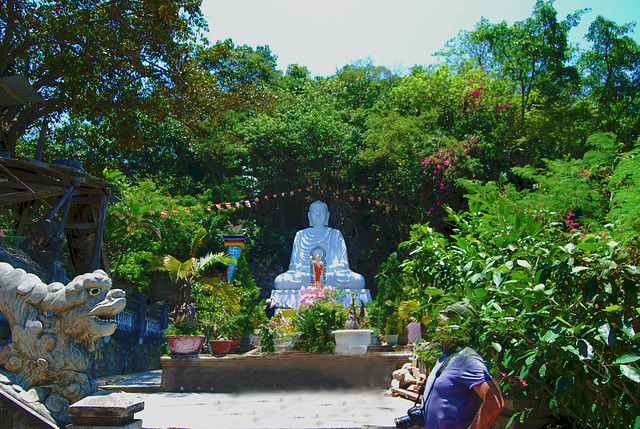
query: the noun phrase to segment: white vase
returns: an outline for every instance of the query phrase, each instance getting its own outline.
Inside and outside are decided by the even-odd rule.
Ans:
[[[399,335],[397,334],[388,334],[390,335],[385,335],[383,336],[386,343],[390,346],[394,346],[398,345],[398,339]]]
[[[336,341],[336,346],[333,353],[340,354],[365,354],[371,339],[372,330],[364,329],[350,329],[348,330],[340,330],[332,331]]]
[[[274,339],[274,346],[277,352],[291,351],[293,343],[293,340],[289,338],[278,338]]]

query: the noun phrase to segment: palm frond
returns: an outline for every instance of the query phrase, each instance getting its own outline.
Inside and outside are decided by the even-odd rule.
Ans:
[[[198,269],[204,269],[213,264],[217,263],[221,263],[225,265],[235,264],[237,263],[236,259],[227,254],[223,252],[219,252],[217,253],[210,253],[200,258],[198,264]]]
[[[211,292],[219,295],[225,302],[228,311],[231,316],[237,314],[240,308],[240,305],[237,293],[234,287],[219,278],[209,276],[198,279],[199,283],[210,288]]]
[[[185,279],[191,275],[192,266],[196,261],[196,259],[192,258],[185,261],[181,262],[171,255],[166,255],[163,259],[163,264],[165,268],[168,272],[172,282],[177,282],[178,279]]]
[[[197,249],[200,245],[205,236],[206,236],[207,232],[204,228],[199,228],[196,232],[192,240],[191,247],[191,255],[190,253],[191,258],[194,258]]]
[[[165,266],[164,265],[164,258],[157,255],[153,255],[146,259],[150,264],[146,269],[150,271],[165,271],[167,270]]]

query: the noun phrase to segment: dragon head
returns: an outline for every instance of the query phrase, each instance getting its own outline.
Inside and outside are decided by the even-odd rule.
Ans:
[[[113,334],[117,326],[115,316],[125,308],[126,304],[125,292],[119,289],[111,289],[112,281],[102,269],[78,276],[65,286],[60,283],[53,283],[48,286],[48,293],[41,304],[41,309],[56,313],[57,317],[64,332],[74,337],[77,343],[84,343],[89,351],[94,350],[96,341],[100,338]]]

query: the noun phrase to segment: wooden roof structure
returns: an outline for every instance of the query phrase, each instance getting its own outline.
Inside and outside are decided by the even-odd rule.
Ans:
[[[16,225],[15,231],[19,239],[19,247],[45,270],[48,277],[44,281],[66,281],[67,273],[63,266],[68,262],[65,253],[69,254],[74,271],[80,274],[102,268],[108,272],[107,260],[102,251],[102,239],[108,202],[117,200],[111,193],[114,185],[86,173],[79,162],[66,160],[47,163],[40,161],[48,124],[44,118],[35,158],[13,158],[4,148],[4,136],[0,134],[0,211],[8,216]],[[43,98],[30,84],[26,76],[15,75],[0,77],[0,108],[21,105],[27,106],[43,102]],[[68,252],[64,251],[65,237]]]
[[[56,262],[62,266],[67,258],[62,256],[64,239],[66,238],[73,266],[78,273],[90,272],[99,268],[109,270],[102,252],[102,238],[108,202],[118,200],[111,195],[114,185],[88,174],[76,163],[63,162],[47,163],[27,158],[0,158],[0,209],[14,220],[17,226],[16,230],[24,235],[18,246],[37,262],[42,262],[43,267],[50,275],[46,281],[60,281],[56,273],[46,266]]]
[[[0,77],[0,107],[12,106],[15,105],[27,105],[33,103],[38,103],[43,101],[41,96],[30,84],[27,78],[21,75],[12,75],[14,76]]]

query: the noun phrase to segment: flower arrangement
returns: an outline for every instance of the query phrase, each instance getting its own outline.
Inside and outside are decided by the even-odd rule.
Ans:
[[[294,332],[294,327],[290,324],[283,318],[281,313],[277,313],[274,318],[267,322],[265,326],[271,333],[274,339],[279,338],[292,338]]]
[[[294,327],[283,318],[281,313],[276,313],[273,319],[262,325],[260,334],[262,338],[261,342],[262,352],[267,353],[275,353],[275,346],[274,339],[287,338],[289,339],[293,337],[295,332]]]
[[[333,287],[320,283],[314,283],[306,287],[302,287],[300,290],[300,298],[299,307],[303,308],[311,306],[320,301],[325,300],[335,303],[336,301],[335,294],[337,293]]]

